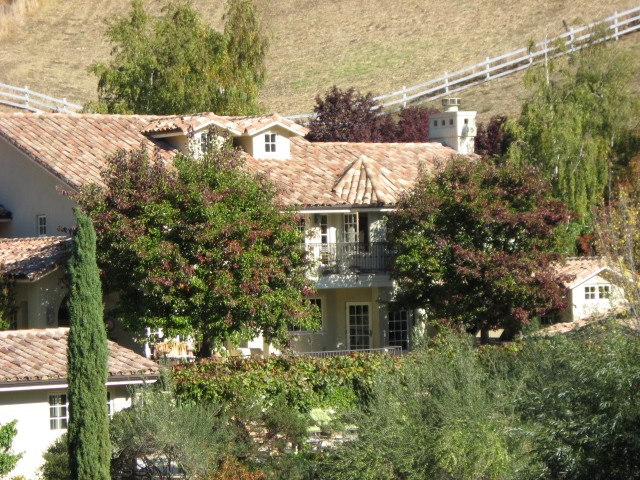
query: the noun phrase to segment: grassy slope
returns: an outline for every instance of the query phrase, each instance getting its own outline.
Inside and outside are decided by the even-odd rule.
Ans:
[[[287,114],[308,112],[312,109],[315,95],[325,92],[333,83],[343,87],[354,86],[364,92],[385,93],[418,83],[482,60],[526,45],[530,39],[539,40],[562,32],[562,19],[573,27],[637,5],[633,0],[544,0],[533,2],[521,0],[486,0],[482,2],[455,0],[444,2],[416,0],[300,0],[294,3],[286,0],[257,0],[262,7],[266,23],[272,36],[272,45],[268,60],[269,79],[262,95],[265,110]],[[81,102],[95,98],[96,82],[86,69],[93,61],[108,59],[110,45],[104,40],[104,19],[129,9],[129,0],[45,0],[37,11],[30,13],[11,33],[0,40],[0,82],[18,85],[27,85],[35,90]],[[497,113],[516,113],[523,94],[521,76],[503,80],[463,92],[467,107],[479,110],[481,118]],[[195,4],[214,26],[220,27],[224,0],[194,0]],[[634,38],[624,42],[637,53],[640,41]],[[156,10],[164,1],[154,0],[149,2]]]

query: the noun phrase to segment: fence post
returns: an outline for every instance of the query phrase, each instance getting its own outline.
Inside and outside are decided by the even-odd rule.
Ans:
[[[445,80],[444,78],[445,88],[445,93],[449,94],[449,85],[448,87],[449,81],[448,76],[448,72],[445,71],[444,74]]]
[[[27,107],[29,107],[29,91],[28,86],[26,86],[24,87],[25,91],[24,100],[26,108]]]
[[[570,35],[569,36],[569,46],[570,44],[569,52],[573,52],[574,50],[574,44],[573,46],[574,38],[574,34],[573,27],[571,27],[569,31]]]
[[[486,74],[485,76],[486,80],[489,80],[490,78],[489,64],[490,58],[488,57],[486,57],[485,64],[486,64],[485,71],[486,69]]]
[[[63,113],[67,113],[68,112],[67,103],[67,99],[65,98],[63,98],[63,105],[62,109]]]
[[[403,108],[406,108],[407,103],[406,102],[406,96],[407,98],[406,90],[406,86],[403,85],[402,92],[403,104]]]
[[[619,30],[618,13],[616,10],[614,13],[614,25],[613,23],[614,31],[614,40],[617,41],[618,41],[619,37]]]

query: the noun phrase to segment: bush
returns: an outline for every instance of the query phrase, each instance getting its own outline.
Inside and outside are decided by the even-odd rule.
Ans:
[[[52,443],[43,454],[44,464],[40,469],[42,480],[71,480],[71,475],[69,467],[69,461],[67,443],[67,436],[66,432]]]
[[[558,335],[552,338],[535,338],[527,341],[520,352],[511,358],[514,368],[513,374],[519,376],[525,381],[524,388],[516,398],[516,407],[531,438],[533,460],[539,464],[539,471],[532,473],[530,478],[557,478],[583,480],[640,478],[640,369],[640,337],[614,323],[605,323],[565,336]]]
[[[511,380],[493,374],[479,359],[467,338],[445,336],[435,344],[419,350],[406,357],[399,371],[392,375],[379,375],[370,406],[360,410],[352,420],[358,427],[358,438],[330,455],[323,463],[323,478],[392,480],[399,479],[481,479],[512,478],[521,466],[523,455],[523,443],[514,425],[518,422],[512,411],[508,392],[512,390]]]
[[[300,413],[307,413],[317,407],[347,408],[368,402],[378,373],[393,368],[394,362],[391,357],[366,354],[353,354],[348,356],[321,358],[298,356],[294,357],[280,356],[262,360],[231,358],[222,361],[204,360],[194,364],[176,366],[174,373],[178,398],[182,401],[211,401],[228,406],[258,404],[269,407],[277,399],[281,399],[287,406]]]

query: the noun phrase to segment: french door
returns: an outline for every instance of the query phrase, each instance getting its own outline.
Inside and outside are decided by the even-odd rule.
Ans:
[[[347,303],[347,310],[348,334],[348,348],[352,350],[362,350],[371,348],[371,329],[370,304],[366,303]]]

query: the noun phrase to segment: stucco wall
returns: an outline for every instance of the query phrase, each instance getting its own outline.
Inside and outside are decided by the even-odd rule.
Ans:
[[[601,314],[616,307],[621,305],[625,302],[624,298],[623,291],[613,283],[610,274],[604,273],[593,277],[574,288],[571,293],[572,314],[570,320],[567,315],[564,317],[565,321],[577,321],[596,314]],[[610,287],[610,295],[604,298],[598,298],[599,294],[598,287],[607,285]],[[595,299],[585,299],[585,287],[595,287]]]
[[[62,235],[58,230],[59,226],[70,227],[75,223],[72,210],[73,202],[68,198],[61,195],[56,188],[63,184],[51,174],[4,140],[0,139],[0,203],[13,214],[13,221],[0,223],[0,237],[32,237],[38,234],[36,216],[45,214],[47,218],[47,235]]]
[[[364,303],[370,305],[370,316],[371,334],[370,338],[371,348],[378,348],[384,346],[385,314],[385,307],[377,302],[380,297],[388,297],[387,289],[377,288],[346,288],[342,289],[325,289],[319,290],[317,296],[323,300],[323,326],[321,332],[311,333],[296,333],[291,335],[291,346],[298,352],[345,350],[349,348],[347,330],[347,304],[352,303]]]
[[[58,312],[67,290],[65,286],[62,270],[56,270],[36,282],[20,282],[16,283],[16,304],[19,309],[17,313],[18,324],[18,328],[22,329],[29,328],[49,328],[58,326]]]
[[[23,452],[23,457],[8,477],[23,475],[29,480],[37,478],[37,470],[43,463],[42,454],[52,442],[66,431],[62,429],[50,430],[49,403],[49,395],[67,393],[63,387],[43,390],[12,392],[0,391],[0,424],[4,424],[17,418],[17,434],[13,442],[13,450],[17,453]],[[124,409],[131,404],[127,388],[122,386],[112,386],[107,388],[111,395],[112,407],[114,412]]]

